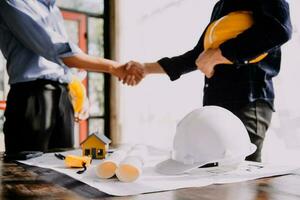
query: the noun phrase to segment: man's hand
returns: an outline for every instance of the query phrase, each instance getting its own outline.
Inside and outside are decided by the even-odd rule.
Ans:
[[[146,74],[144,64],[135,61],[131,61],[127,63],[125,67],[126,72],[126,76],[122,79],[123,84],[128,84],[126,85],[134,86],[140,83],[143,78],[144,78]]]
[[[218,47],[218,49],[209,49],[201,53],[197,59],[196,60],[196,66],[197,66],[199,70],[203,72],[207,78],[211,78],[214,74],[214,67],[219,64],[231,64],[231,61],[230,61],[222,55],[221,51]]]
[[[159,63],[155,62],[149,63],[142,63],[134,61],[131,61],[125,64],[125,66],[126,74],[124,78],[120,78],[119,80],[122,80],[123,84],[126,84],[132,86],[139,84],[142,79],[146,76],[150,74],[165,74],[165,72]]]
[[[125,70],[126,64],[120,64],[118,65],[113,66],[113,68],[111,70],[111,74],[115,76],[120,80],[124,79],[124,78],[126,75],[126,68]]]
[[[123,84],[126,84],[131,86],[135,86],[136,85],[144,78],[145,74],[143,64],[137,62],[131,61],[127,63],[119,66],[114,69],[112,74],[118,77],[121,82],[122,80]]]

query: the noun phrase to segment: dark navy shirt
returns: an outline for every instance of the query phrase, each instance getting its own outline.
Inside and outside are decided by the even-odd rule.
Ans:
[[[278,74],[280,70],[281,56],[280,46],[290,39],[292,31],[288,3],[284,0],[219,0],[215,6],[211,18],[211,22],[216,20],[234,11],[250,11],[253,13],[254,25],[236,37],[223,43],[220,47],[222,54],[234,64],[228,65],[222,64],[215,66],[215,74],[211,79],[205,78],[203,105],[216,105],[224,107],[230,110],[238,109],[248,104],[257,100],[262,100],[267,102],[273,109],[274,97],[274,91],[272,78]],[[203,45],[205,30],[196,46],[190,51],[178,56],[170,58],[165,57],[158,61],[170,78],[172,80],[176,80],[183,74],[193,71],[197,69],[195,62],[200,53],[204,50]],[[264,53],[268,53],[268,56],[258,63],[253,64],[249,64],[249,61]]]

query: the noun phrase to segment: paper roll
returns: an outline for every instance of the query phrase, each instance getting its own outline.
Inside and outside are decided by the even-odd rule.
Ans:
[[[116,171],[116,175],[120,181],[125,182],[132,182],[138,179],[140,176],[142,172],[142,167],[143,165],[140,159],[134,156],[130,157],[126,157],[120,164]]]
[[[114,152],[106,159],[98,165],[97,165],[96,169],[96,173],[99,178],[107,179],[113,177],[115,174],[117,168],[122,160],[126,157],[127,153],[130,149],[130,147],[124,147]]]
[[[106,179],[113,177],[115,174],[116,168],[117,170],[117,165],[116,163],[111,161],[106,161],[108,162],[104,162],[100,164],[96,167],[96,172],[99,178]]]
[[[144,160],[147,155],[147,147],[142,145],[137,145],[130,151],[126,157],[119,165],[116,171],[116,175],[120,181],[125,182],[132,182],[136,180],[141,176],[144,163]]]

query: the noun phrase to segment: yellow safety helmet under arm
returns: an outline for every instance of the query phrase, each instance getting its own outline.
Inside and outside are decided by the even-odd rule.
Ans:
[[[204,50],[218,48],[221,44],[230,39],[237,37],[238,35],[246,30],[252,26],[254,22],[253,20],[252,13],[248,11],[235,11],[237,12],[232,12],[225,16],[217,20],[210,24],[205,34],[204,43]],[[250,61],[248,62],[251,63],[255,63],[260,61],[266,57],[268,53],[265,53]]]

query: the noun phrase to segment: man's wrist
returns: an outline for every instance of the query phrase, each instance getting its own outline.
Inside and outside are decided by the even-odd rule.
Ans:
[[[120,63],[113,61],[112,60],[108,67],[109,73],[113,75],[117,75],[118,71],[117,69],[121,66]]]
[[[217,58],[218,57],[217,61],[218,63],[216,64],[231,64],[232,62],[225,57],[224,57],[220,48],[217,49],[217,56],[218,54]]]
[[[159,63],[155,62],[153,63],[144,63],[143,66],[144,64],[144,69],[145,75],[152,74],[158,74],[165,73],[163,69]]]
[[[142,63],[143,68],[144,70],[144,74],[145,76],[151,74],[152,73],[151,70],[151,64],[149,63]]]
[[[110,64],[108,70],[109,68],[109,74],[116,75],[117,71],[116,69],[118,69],[113,66],[111,65]]]

